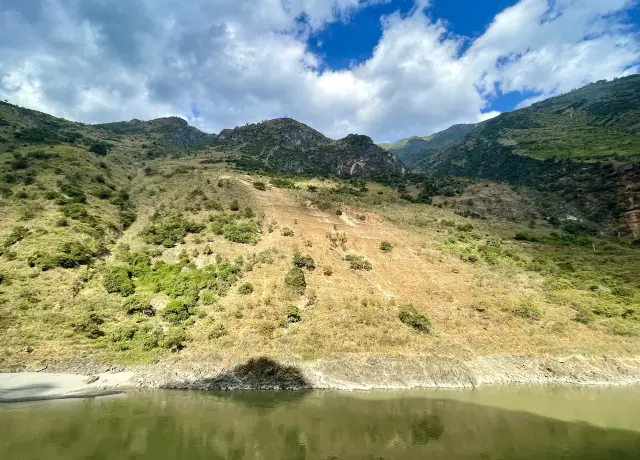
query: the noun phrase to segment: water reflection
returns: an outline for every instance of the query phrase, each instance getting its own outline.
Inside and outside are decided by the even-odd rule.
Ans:
[[[120,398],[7,405],[0,409],[0,459],[92,459],[117,460],[130,459],[240,459],[285,460],[316,459],[320,460],[383,459],[568,459],[640,459],[640,432],[599,428],[583,423],[567,422],[525,413],[457,401],[409,397],[400,392],[394,398],[370,399],[332,392],[283,393],[242,392],[221,394],[172,391],[135,394]]]

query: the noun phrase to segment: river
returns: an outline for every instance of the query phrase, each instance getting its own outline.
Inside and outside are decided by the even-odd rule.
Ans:
[[[234,459],[290,460],[397,459],[492,459],[552,459],[611,460],[640,459],[640,387],[599,388],[498,386],[467,390],[340,392],[326,391],[298,392],[236,392],[220,393],[177,391],[145,391],[101,398],[0,404],[0,460],[51,460],[90,459],[94,460],[163,459],[197,460]]]

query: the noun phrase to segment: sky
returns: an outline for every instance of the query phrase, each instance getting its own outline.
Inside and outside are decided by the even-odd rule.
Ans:
[[[458,123],[474,123],[601,79],[611,79],[640,72],[640,0],[162,0],[0,0],[0,99],[79,122],[96,123],[179,115],[203,131],[211,132],[277,117],[292,117],[336,139],[352,133],[367,134],[377,142],[392,142],[413,135],[427,135]]]

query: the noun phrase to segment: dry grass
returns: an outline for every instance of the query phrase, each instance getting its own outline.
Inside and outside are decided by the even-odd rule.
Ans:
[[[395,191],[372,183],[362,197],[324,193],[335,185],[330,181],[301,181],[297,190],[276,189],[256,190],[252,182],[267,179],[235,173],[220,165],[204,167],[194,160],[147,162],[157,173],[150,175],[138,170],[131,193],[139,219],[109,247],[127,244],[133,251],[151,249],[138,236],[154,214],[182,211],[192,219],[204,222],[213,211],[206,207],[212,200],[227,206],[236,198],[241,208],[252,207],[263,224],[259,242],[255,246],[233,243],[208,231],[186,237],[185,243],[162,251],[154,259],[176,262],[184,249],[191,255],[197,249],[196,266],[203,267],[219,258],[233,260],[241,255],[247,262],[255,254],[271,250],[273,260],[253,265],[241,280],[253,284],[253,292],[244,296],[235,289],[206,305],[200,305],[196,321],[185,329],[190,340],[181,354],[182,359],[237,358],[266,354],[276,357],[309,359],[340,356],[349,353],[380,355],[406,355],[430,353],[445,355],[532,355],[574,353],[635,355],[640,351],[637,338],[611,334],[606,328],[589,326],[572,321],[575,309],[549,295],[543,275],[505,265],[465,262],[444,243],[455,230],[440,223],[443,219],[469,223],[445,208],[412,204],[399,200]],[[0,267],[12,281],[10,285],[0,285],[0,327],[4,339],[0,347],[0,362],[28,362],[82,355],[123,362],[148,361],[168,350],[143,352],[117,349],[107,338],[123,325],[134,321],[121,310],[122,298],[105,292],[101,284],[100,264],[113,262],[115,255],[110,254],[94,268],[57,269],[46,272],[25,268],[24,263],[3,261]],[[307,287],[303,296],[285,288],[284,277],[291,267],[295,248],[315,259],[315,271],[305,271]],[[75,334],[70,325],[93,311],[104,317],[105,339],[92,340]],[[411,304],[435,326],[432,335],[418,332],[398,321],[398,309],[402,304]],[[543,314],[537,322],[512,314],[524,299],[531,299]],[[344,257],[349,251],[364,256],[372,265],[372,271],[351,270]],[[512,232],[511,224],[474,223],[476,233]],[[290,305],[300,310],[301,322],[288,323],[285,312]],[[337,232],[347,237],[343,245],[332,245],[326,234]],[[329,208],[324,211],[314,204],[318,199],[329,200]],[[291,227],[295,236],[285,238],[277,229]],[[380,251],[381,241],[392,242],[393,251]],[[146,321],[164,328],[160,316]],[[2,214],[3,222],[14,222],[15,218]],[[307,192],[307,185],[315,185],[320,191]],[[324,275],[324,267],[332,267],[332,276]],[[203,254],[206,247],[212,248],[212,254]]]

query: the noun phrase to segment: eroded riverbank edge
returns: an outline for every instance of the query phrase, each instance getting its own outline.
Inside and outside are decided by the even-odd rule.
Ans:
[[[431,356],[415,357],[351,357],[333,360],[299,361],[279,361],[264,357],[232,362],[219,361],[192,363],[168,359],[153,364],[128,367],[100,364],[82,359],[48,363],[37,369],[13,367],[0,375],[0,402],[94,396],[139,388],[152,389],[240,390],[265,389],[299,390],[306,389],[357,390],[431,388],[473,388],[485,385],[514,384],[540,384],[618,386],[640,385],[640,356],[627,358],[570,356],[566,357],[476,357],[466,360]]]

